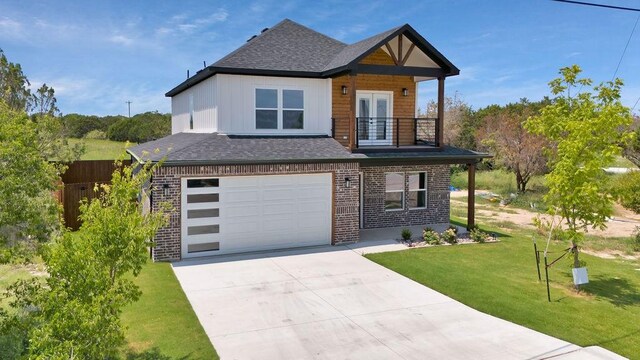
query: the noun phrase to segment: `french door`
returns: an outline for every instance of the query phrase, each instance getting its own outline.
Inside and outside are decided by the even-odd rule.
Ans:
[[[356,95],[357,100],[356,109],[356,116],[358,136],[358,145],[392,145],[392,128],[393,124],[391,111],[392,107],[392,92],[376,92],[358,91]]]

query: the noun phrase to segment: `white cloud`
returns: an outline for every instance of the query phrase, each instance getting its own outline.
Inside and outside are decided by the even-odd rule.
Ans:
[[[364,33],[368,28],[369,28],[367,24],[354,24],[347,27],[344,27],[337,30],[333,35],[333,37],[339,40],[343,40],[347,37],[351,35],[356,35]]]
[[[134,44],[134,40],[132,38],[122,35],[114,35],[110,37],[109,36],[108,40],[113,43],[126,46],[130,46]]]
[[[23,26],[20,22],[7,17],[0,17],[0,36],[6,36],[22,38],[23,36]]]
[[[167,24],[156,29],[155,31],[157,35],[166,35],[175,33],[174,29],[176,29],[182,33],[189,34],[204,30],[211,25],[226,21],[229,15],[225,8],[220,8],[209,15],[204,17],[192,18],[185,14],[174,15],[167,23]]]

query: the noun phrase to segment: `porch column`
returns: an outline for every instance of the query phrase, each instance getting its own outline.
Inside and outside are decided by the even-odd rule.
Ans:
[[[355,120],[356,114],[356,76],[357,75],[353,74],[348,75],[349,81],[349,100],[350,104],[349,109],[349,146],[351,150],[355,149],[356,145],[356,118]]]
[[[438,101],[437,112],[436,135],[436,146],[442,148],[444,145],[443,137],[444,125],[444,110],[445,102],[444,85],[445,77],[438,77]]]
[[[468,198],[467,221],[467,230],[471,230],[475,225],[475,167],[476,167],[475,163],[471,163],[473,164],[468,164]]]

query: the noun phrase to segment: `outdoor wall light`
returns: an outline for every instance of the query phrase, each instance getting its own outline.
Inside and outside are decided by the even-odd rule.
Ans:
[[[346,95],[347,93],[347,86],[343,85],[342,85],[341,89],[342,95]]]
[[[402,91],[402,95],[406,97],[407,95],[408,97],[408,90],[407,88],[403,88]]]
[[[162,189],[163,187],[163,194],[165,197],[169,196],[169,184],[163,184]]]
[[[351,186],[351,179],[348,177],[346,177],[345,180],[345,188],[350,188]]]

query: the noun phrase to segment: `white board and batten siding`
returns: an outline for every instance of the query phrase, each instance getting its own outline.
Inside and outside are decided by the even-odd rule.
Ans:
[[[316,79],[260,76],[217,74],[182,92],[172,98],[172,133],[185,132],[217,132],[225,134],[252,135],[331,135],[331,79]],[[257,88],[271,89],[304,90],[304,129],[296,130],[274,130],[256,129],[255,122],[255,92]],[[189,129],[189,96],[193,97],[194,115],[194,130]]]
[[[172,97],[172,134],[183,132],[196,132],[207,133],[217,131],[217,113],[218,109],[217,104],[217,78],[214,76],[193,86],[187,90],[180,93]],[[190,125],[189,121],[190,117],[191,105],[193,106],[193,118],[194,122],[193,129],[190,129]]]

